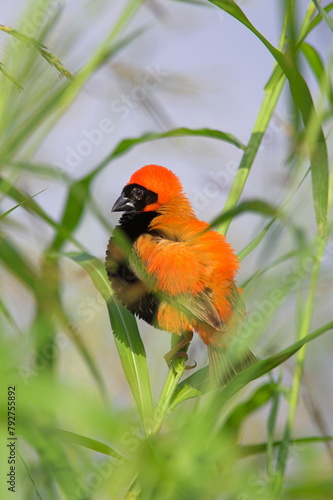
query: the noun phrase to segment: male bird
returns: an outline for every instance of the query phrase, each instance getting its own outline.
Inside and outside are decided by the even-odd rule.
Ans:
[[[247,349],[235,360],[226,354],[233,330],[244,315],[244,309],[241,305],[240,294],[234,280],[239,266],[238,258],[222,234],[208,228],[210,226],[196,217],[179,179],[173,172],[164,167],[156,165],[146,165],[135,172],[115,203],[111,211],[125,211],[109,242],[106,255],[106,269],[114,291],[119,300],[134,314],[156,327],[182,336],[182,340],[166,357],[169,364],[173,356],[185,355],[179,350],[189,342],[196,331],[208,348],[211,381],[219,385],[254,361],[254,355]]]

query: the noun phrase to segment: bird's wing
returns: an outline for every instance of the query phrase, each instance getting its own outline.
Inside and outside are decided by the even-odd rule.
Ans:
[[[181,296],[177,298],[178,307],[186,313],[191,315],[203,322],[208,324],[218,331],[222,331],[226,329],[226,323],[222,319],[214,305],[211,294],[211,289],[210,291],[207,287],[204,291],[197,295],[191,295]]]
[[[166,301],[171,303],[186,314],[206,323],[219,331],[226,330],[226,325],[214,304],[212,291],[207,286],[210,270],[203,261],[201,253],[195,251],[192,245],[185,242],[178,242],[146,234],[139,237],[134,247],[135,252],[130,262],[132,268],[137,276],[154,292]],[[244,306],[240,305],[241,301],[239,292],[233,281],[229,281],[227,299],[230,303],[232,310],[237,311],[236,315],[240,318],[244,316]]]
[[[227,295],[227,299],[231,305],[232,309],[237,317],[241,320],[246,316],[246,309],[244,301],[242,297],[242,295],[241,290],[239,290],[234,282],[230,282],[230,293]]]
[[[159,237],[153,236],[148,234],[144,234],[138,238],[134,246],[134,253],[130,258],[130,264],[136,274],[150,286],[154,283],[154,291],[161,292],[172,296],[176,296],[184,294],[198,294],[204,290],[207,273],[207,270],[199,254],[195,252],[191,246],[185,242],[174,241]]]

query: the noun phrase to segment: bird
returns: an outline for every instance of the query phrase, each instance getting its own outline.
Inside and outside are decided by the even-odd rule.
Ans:
[[[117,299],[135,315],[156,328],[179,335],[179,343],[164,356],[170,367],[175,357],[187,357],[186,351],[194,332],[198,333],[203,342],[207,346],[210,377],[214,385],[220,386],[230,381],[233,376],[255,362],[256,358],[247,347],[235,356],[230,356],[229,349],[236,330],[246,313],[241,291],[235,281],[239,266],[239,261],[234,251],[223,235],[196,217],[190,202],[177,175],[167,168],[159,165],[148,164],[135,171],[112,207],[112,212],[124,212],[113,232],[108,243],[105,264],[107,275]]]

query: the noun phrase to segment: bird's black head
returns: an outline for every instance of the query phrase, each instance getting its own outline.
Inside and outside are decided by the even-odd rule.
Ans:
[[[157,194],[136,183],[132,183],[125,186],[120,196],[117,200],[112,208],[112,212],[122,211],[131,212],[139,212],[152,210],[150,206],[155,204],[157,202],[158,196]]]

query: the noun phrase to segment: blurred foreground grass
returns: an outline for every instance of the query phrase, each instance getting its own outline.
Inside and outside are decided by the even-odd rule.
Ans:
[[[16,496],[21,499],[115,499],[119,498],[166,499],[329,499],[333,491],[331,439],[326,423],[327,415],[316,407],[316,398],[309,392],[305,397],[316,433],[300,434],[296,417],[301,392],[305,358],[312,356],[319,337],[333,328],[333,315],[320,322],[316,314],[317,297],[324,297],[328,279],[332,274],[331,214],[332,182],[328,179],[333,145],[329,142],[332,125],[332,60],[324,60],[306,38],[325,23],[332,29],[331,13],[333,2],[324,8],[312,1],[299,19],[299,1],[284,2],[279,48],[273,47],[247,18],[239,6],[231,1],[211,1],[193,2],[192,9],[214,5],[234,17],[255,35],[272,55],[272,70],[252,133],[246,145],[226,131],[182,128],[152,132],[110,145],[109,155],[85,175],[75,180],[61,170],[35,161],[33,156],[62,115],[67,112],[91,76],[142,35],[144,29],[130,28],[143,7],[138,0],[125,3],[105,38],[75,72],[69,71],[48,43],[62,14],[61,2],[30,37],[11,27],[0,26],[4,49],[1,58],[0,126],[1,130],[1,198],[5,207],[1,216],[0,262],[2,267],[0,361],[1,379],[0,485],[2,498],[12,498],[5,481],[8,470],[8,440],[7,387],[15,387],[17,401],[15,431],[18,437],[16,464]],[[227,142],[242,151],[242,158],[223,210],[213,224],[225,233],[234,217],[250,212],[261,216],[263,221],[254,238],[239,253],[241,260],[256,252],[260,261],[253,275],[243,284],[248,303],[256,299],[238,336],[256,352],[256,343],[270,331],[280,331],[279,312],[289,303],[290,325],[287,347],[264,352],[261,361],[219,390],[211,390],[206,368],[200,368],[183,380],[184,365],[180,361],[168,372],[163,388],[154,379],[146,359],[146,352],[135,319],[114,300],[101,261],[90,254],[76,234],[84,214],[88,214],[109,233],[112,229],[92,197],[92,185],[107,166],[134,148],[154,140],[187,136],[200,143],[201,137]],[[290,87],[291,106],[295,111],[289,161],[291,172],[280,207],[259,199],[239,200],[284,86]],[[76,279],[89,278],[100,300],[96,311],[109,316],[109,343],[115,340],[124,376],[96,356],[72,316],[68,296],[69,273]],[[62,184],[65,194],[60,218],[54,219],[39,205],[39,189],[28,195],[24,183],[29,177],[29,186]],[[94,383],[88,388],[73,376],[69,384],[61,367],[66,361],[66,351],[75,346],[80,366],[84,365]],[[309,234],[306,218],[295,217],[310,184],[312,191],[311,211],[316,222],[316,232]],[[125,377],[134,399],[129,405],[110,399],[109,387],[124,383]],[[244,429],[260,410],[265,412],[265,428],[244,443]],[[301,54],[317,82],[316,106],[300,68]],[[40,246],[32,247],[27,235],[26,219],[41,228]],[[292,356],[296,358],[291,382],[286,383],[279,366]],[[53,3],[30,1],[27,12],[44,13]],[[292,250],[285,250],[281,241],[282,229],[292,241]],[[75,288],[78,303],[86,304],[86,288]],[[71,50],[85,33],[76,33],[69,40]],[[99,324],[95,314],[89,328],[94,337]],[[157,3],[145,2],[158,13]],[[28,218],[15,217],[24,210]]]

